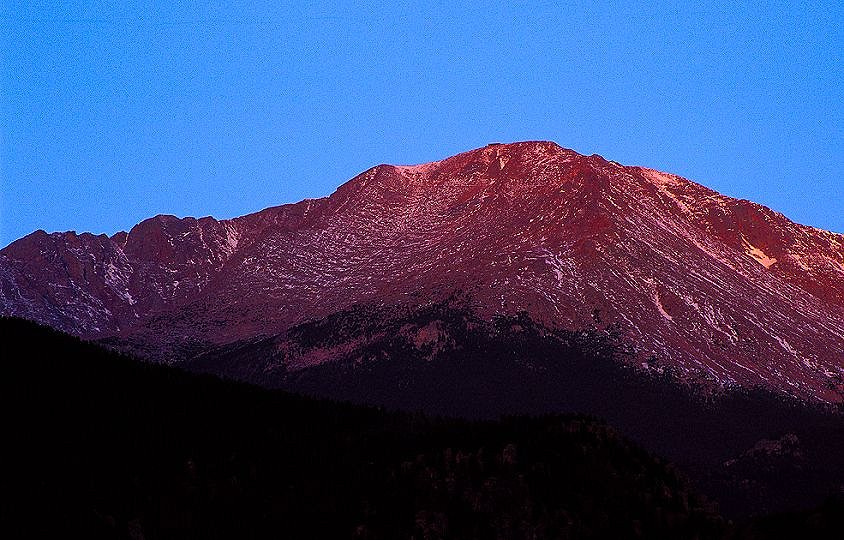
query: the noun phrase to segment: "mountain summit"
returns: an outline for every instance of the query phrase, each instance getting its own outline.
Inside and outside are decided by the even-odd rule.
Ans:
[[[804,399],[838,402],[844,400],[844,236],[797,224],[759,204],[726,197],[686,179],[646,168],[623,166],[596,155],[584,156],[549,141],[490,145],[432,163],[410,166],[379,165],[359,174],[328,197],[275,207],[227,221],[157,216],[113,236],[37,231],[0,250],[0,314],[29,318],[87,338],[119,340],[141,356],[171,362],[186,360],[213,348],[261,336],[277,335],[294,325],[362,305],[409,308],[441,301],[461,290],[481,317],[524,312],[547,326],[573,330],[614,325],[633,347],[632,361],[637,367],[670,366],[683,377],[725,386],[761,385]]]

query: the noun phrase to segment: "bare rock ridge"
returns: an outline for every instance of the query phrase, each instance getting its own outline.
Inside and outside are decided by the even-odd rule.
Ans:
[[[154,217],[113,236],[37,231],[0,250],[0,314],[24,317],[88,338],[120,337],[146,356],[171,362],[195,350],[280,332],[294,324],[360,304],[413,306],[441,300],[460,289],[469,295],[481,316],[524,311],[547,325],[576,329],[595,324],[618,324],[637,350],[636,362],[645,368],[653,357],[689,376],[722,385],[762,385],[805,399],[836,402],[844,399],[844,236],[793,223],[784,216],[752,202],[726,197],[686,179],[645,168],[623,166],[595,155],[586,157],[548,141],[490,145],[436,162],[413,166],[378,165],[356,176],[328,197],[271,208],[230,220]]]

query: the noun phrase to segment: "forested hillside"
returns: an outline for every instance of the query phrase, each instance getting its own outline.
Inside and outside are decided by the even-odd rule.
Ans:
[[[76,537],[107,538],[716,538],[731,535],[760,539],[761,525],[732,526],[719,516],[715,505],[693,491],[678,469],[634,445],[599,420],[576,416],[512,417],[493,422],[435,419],[300,397],[135,361],[28,322],[2,319],[2,416],[7,437],[2,449],[2,529],[6,538]],[[828,512],[780,517],[771,530],[811,526],[815,534],[832,531]]]

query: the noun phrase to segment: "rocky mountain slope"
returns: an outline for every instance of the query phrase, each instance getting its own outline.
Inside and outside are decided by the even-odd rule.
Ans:
[[[415,166],[380,165],[359,174],[329,197],[276,207],[228,221],[157,216],[113,236],[38,231],[0,250],[0,314],[26,317],[87,338],[108,339],[146,357],[169,362],[188,360],[234,342],[282,334],[294,325],[362,305],[400,310],[441,301],[458,291],[470,298],[473,310],[485,318],[524,311],[546,326],[570,329],[617,326],[634,349],[630,362],[645,369],[667,364],[683,377],[716,385],[763,385],[801,398],[835,402],[844,400],[844,236],[793,223],[782,215],[751,202],[729,198],[683,178],[639,167],[626,167],[597,156],[583,156],[548,141],[490,145],[437,162]],[[332,361],[328,354],[308,359],[310,363]]]

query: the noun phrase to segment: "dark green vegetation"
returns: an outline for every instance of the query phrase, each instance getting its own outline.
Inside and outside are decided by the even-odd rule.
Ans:
[[[6,435],[0,461],[0,520],[3,538],[83,537],[88,538],[630,538],[769,538],[788,531],[817,537],[841,530],[841,503],[834,499],[815,511],[776,516],[738,527],[727,524],[674,467],[638,448],[601,422],[585,417],[554,415],[486,421],[435,419],[301,397],[134,361],[27,322],[2,318],[2,415]]]

